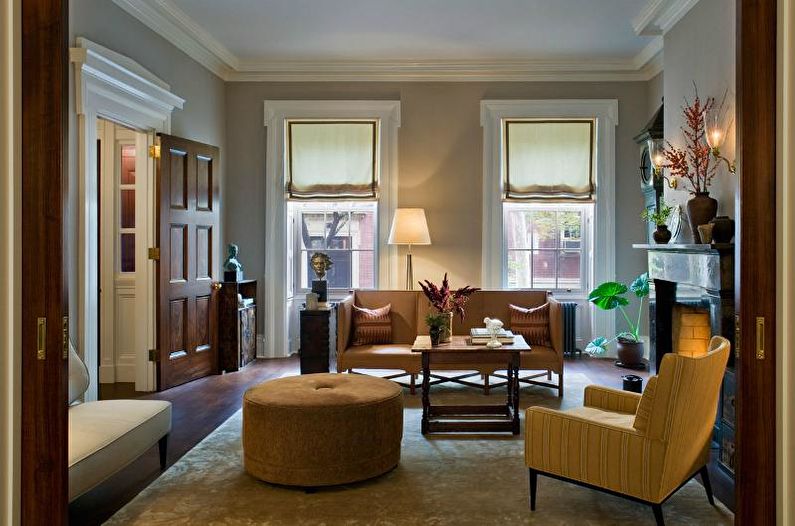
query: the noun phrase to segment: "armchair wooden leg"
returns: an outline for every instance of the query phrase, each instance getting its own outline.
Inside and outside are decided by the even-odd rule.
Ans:
[[[159,458],[161,471],[165,470],[167,465],[167,461],[168,439],[169,435],[167,434],[158,441],[159,454]]]
[[[656,522],[657,526],[664,526],[664,520],[662,510],[662,504],[652,504],[652,509]]]
[[[410,395],[414,395],[416,391],[416,381],[417,375],[415,374],[411,374],[410,377]]]
[[[710,481],[708,469],[707,464],[701,468],[700,472],[700,476],[702,480],[707,496],[710,505],[715,506],[715,503]]]
[[[563,397],[563,371],[561,367],[561,371],[558,374],[558,397]]]
[[[536,505],[537,484],[538,472],[530,467],[529,469],[529,475],[530,497],[530,505],[531,511],[535,511]]]

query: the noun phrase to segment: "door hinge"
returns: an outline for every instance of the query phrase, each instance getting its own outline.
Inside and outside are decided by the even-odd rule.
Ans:
[[[159,362],[160,360],[160,351],[157,349],[150,349],[148,352],[148,360],[151,362]]]
[[[69,316],[64,316],[62,320],[62,355],[63,359],[68,359],[69,353]]]
[[[735,314],[735,351],[734,349],[736,359],[740,359],[741,335],[741,331],[740,316]]]
[[[159,261],[160,259],[160,248],[158,247],[150,247],[152,248],[148,248],[148,259],[151,260]]]
[[[765,350],[765,317],[756,317],[756,360],[764,360],[766,355]]]
[[[47,321],[46,317],[39,317],[37,320],[37,360],[46,360],[46,347],[47,325]]]
[[[161,156],[160,145],[150,145],[148,149],[148,154],[150,158],[156,159],[160,159]]]

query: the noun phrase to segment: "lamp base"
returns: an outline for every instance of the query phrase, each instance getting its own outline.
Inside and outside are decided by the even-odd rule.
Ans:
[[[413,281],[414,283],[413,274],[412,255],[409,251],[406,256],[406,290],[413,290]]]

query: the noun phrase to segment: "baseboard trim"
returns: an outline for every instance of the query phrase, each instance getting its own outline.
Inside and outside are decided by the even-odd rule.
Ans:
[[[115,365],[100,365],[98,377],[101,384],[115,383]]]

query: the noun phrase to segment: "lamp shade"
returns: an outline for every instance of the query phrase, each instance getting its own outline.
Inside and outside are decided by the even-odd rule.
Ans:
[[[388,243],[394,245],[430,245],[431,243],[424,209],[420,208],[398,208],[395,212],[391,226]]]

